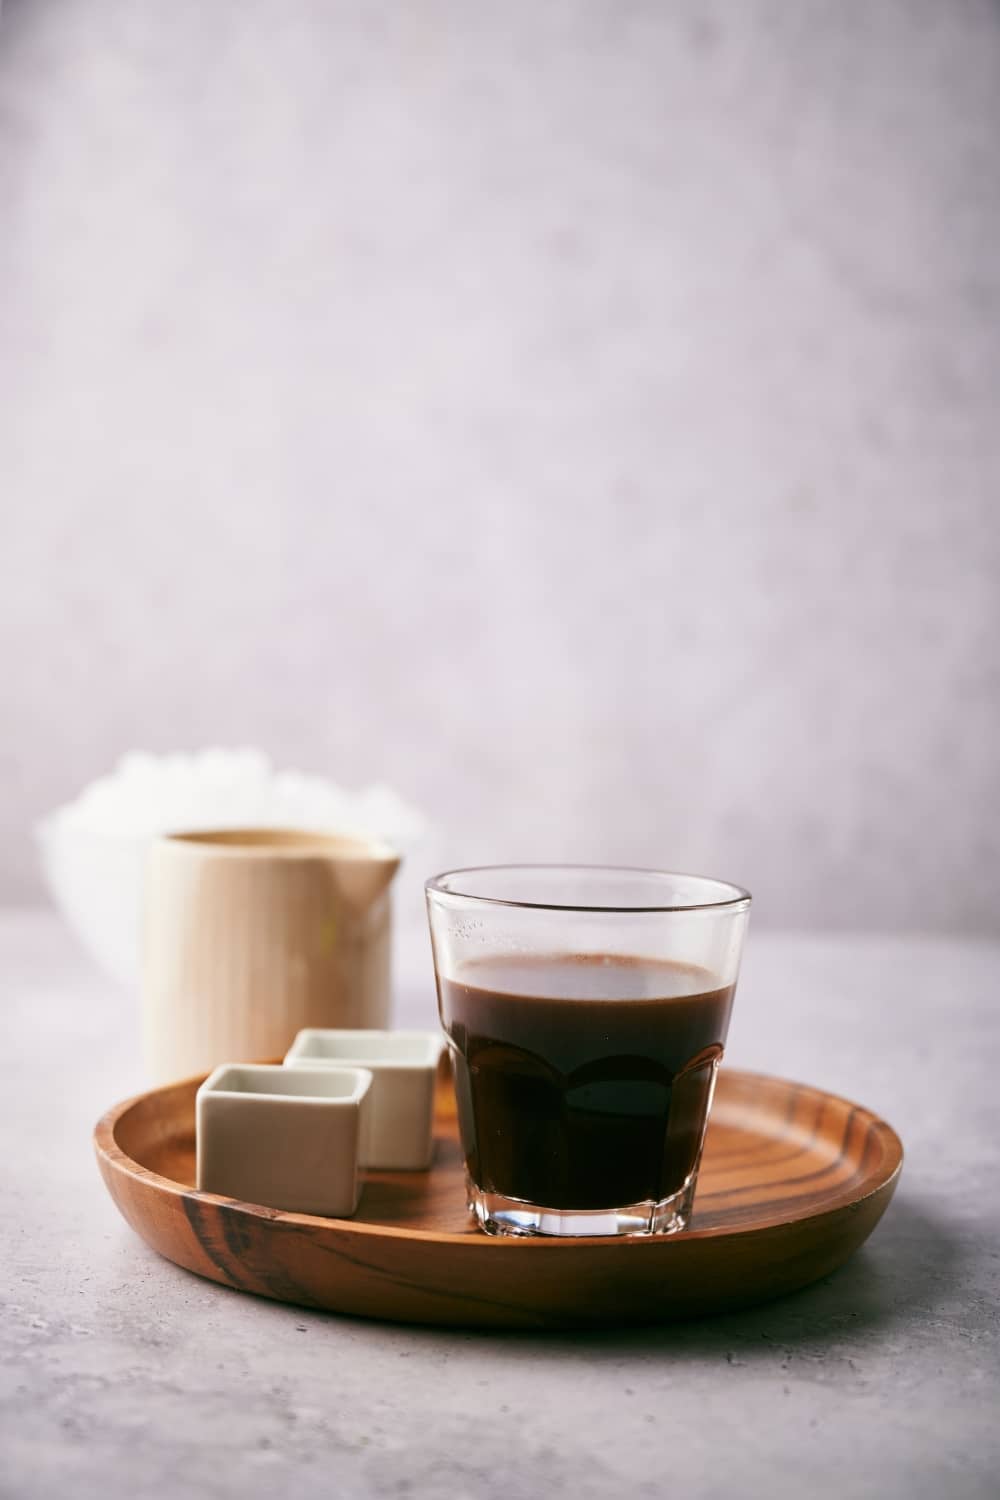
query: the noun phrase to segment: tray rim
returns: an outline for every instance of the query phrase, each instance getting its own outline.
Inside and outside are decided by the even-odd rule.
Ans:
[[[497,1236],[415,1229],[352,1218],[334,1218],[290,1212],[199,1190],[150,1170],[128,1155],[118,1144],[114,1134],[119,1121],[131,1109],[156,1095],[187,1086],[195,1089],[208,1074],[194,1075],[144,1090],[113,1105],[100,1116],[93,1130],[93,1146],[99,1162],[113,1172],[143,1181],[155,1191],[180,1200],[194,1200],[257,1219],[302,1228],[322,1225],[329,1231],[378,1240],[395,1239],[451,1246],[476,1247],[489,1252],[553,1252],[560,1249],[630,1245],[634,1254],[641,1245],[662,1254],[667,1245],[726,1238],[743,1238],[801,1223],[818,1222],[831,1215],[858,1209],[875,1195],[894,1192],[904,1161],[904,1148],[898,1133],[887,1121],[868,1107],[815,1085],[802,1083],[779,1075],[726,1066],[724,1076],[754,1082],[776,1084],[817,1093],[866,1118],[882,1145],[882,1159],[874,1168],[867,1191],[816,1208],[788,1211],[773,1219],[689,1229],[666,1235],[612,1236]]]

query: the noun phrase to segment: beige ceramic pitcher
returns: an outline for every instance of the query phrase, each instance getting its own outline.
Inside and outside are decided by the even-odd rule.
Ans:
[[[267,829],[174,834],[155,841],[147,870],[143,966],[143,1009],[147,1069],[155,1083],[206,1072],[222,1062],[280,1059],[301,1027],[383,1028],[388,1024],[390,1000],[390,886],[400,858],[384,844],[344,837]]]

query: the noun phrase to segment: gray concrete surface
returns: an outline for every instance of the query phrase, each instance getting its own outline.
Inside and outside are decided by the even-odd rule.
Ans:
[[[0,28],[0,663],[5,703],[0,755],[0,900],[38,899],[30,823],[134,746],[159,750],[251,741],[287,763],[357,783],[382,775],[429,811],[448,839],[440,862],[589,859],[703,869],[742,881],[758,896],[758,925],[998,932],[998,904],[982,872],[1000,862],[998,738],[1000,391],[1000,10],[994,0],[510,0],[504,5],[313,0],[5,0]]]
[[[730,1060],[826,1085],[881,1110],[903,1135],[908,1157],[895,1201],[867,1247],[834,1277],[781,1303],[687,1327],[568,1337],[490,1335],[383,1326],[253,1300],[200,1281],[150,1253],[117,1216],[92,1163],[88,1133],[99,1112],[140,1083],[135,1003],[93,974],[48,914],[12,912],[0,917],[2,1212],[0,1216],[0,1494],[13,1500],[220,1497],[418,1496],[433,1500],[536,1500],[539,1496],[828,1497],[832,1500],[995,1500],[1000,1452],[997,1413],[999,1228],[996,1081],[1000,947],[984,943],[906,938],[821,938],[752,934],[731,1037]],[[430,977],[418,968],[400,985],[400,1020],[422,1022],[432,1014]]]

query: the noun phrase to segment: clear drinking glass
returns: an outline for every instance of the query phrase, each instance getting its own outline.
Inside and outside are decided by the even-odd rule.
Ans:
[[[484,1231],[494,1234],[625,1235],[675,1232],[688,1224],[717,1068],[723,1054],[751,898],[738,886],[703,877],[621,868],[528,865],[465,869],[428,880],[426,890],[441,1019],[451,1051],[471,1210]]]

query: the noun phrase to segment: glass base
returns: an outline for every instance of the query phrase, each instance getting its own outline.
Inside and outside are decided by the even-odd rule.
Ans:
[[[483,1231],[494,1236],[631,1236],[675,1233],[688,1228],[697,1175],[692,1173],[679,1191],[661,1201],[648,1200],[626,1207],[598,1210],[551,1209],[480,1189],[467,1179],[468,1208]]]

